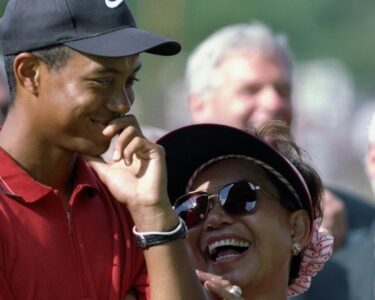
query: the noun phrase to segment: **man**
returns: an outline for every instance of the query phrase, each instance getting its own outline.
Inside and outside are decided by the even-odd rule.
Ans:
[[[275,34],[265,25],[259,22],[247,24],[239,24],[226,27],[214,33],[199,45],[189,57],[186,70],[186,78],[188,97],[188,105],[193,122],[197,123],[204,122],[221,123],[244,129],[258,126],[264,122],[272,120],[281,120],[290,125],[292,121],[292,105],[291,101],[292,83],[292,56],[285,37]],[[370,225],[375,216],[375,208],[368,204],[364,203],[341,191],[332,191],[326,190],[324,197],[324,216],[322,226],[335,236],[335,246],[337,251],[326,267],[313,281],[311,289],[303,296],[298,299],[341,300],[346,299],[367,299],[358,297],[358,278],[354,279],[350,271],[351,265],[354,264],[355,246],[358,241],[365,240]],[[372,284],[365,287],[368,291],[372,291]]]
[[[1,22],[0,36],[10,88],[11,105],[0,134],[0,299],[147,299],[149,294],[151,299],[204,299],[204,293],[188,260],[183,241],[186,230],[167,200],[163,151],[159,147],[143,138],[135,117],[128,113],[134,100],[133,85],[141,65],[139,53],[146,52],[162,55],[172,55],[179,52],[180,44],[137,28],[125,1],[119,0],[33,0],[10,0]],[[98,156],[105,151],[114,135],[118,135],[111,164],[105,164]],[[83,154],[91,162],[98,175],[82,159]],[[147,266],[148,278],[145,269],[144,258]]]
[[[202,122],[222,123],[240,128],[246,128],[259,125],[268,120],[276,119],[291,123],[291,86],[292,66],[291,55],[284,39],[280,37],[273,38],[267,28],[258,22],[253,24],[239,24],[219,30],[196,48],[189,58],[186,73],[188,96],[188,104],[192,118],[195,123]],[[232,41],[237,45],[231,45]]]

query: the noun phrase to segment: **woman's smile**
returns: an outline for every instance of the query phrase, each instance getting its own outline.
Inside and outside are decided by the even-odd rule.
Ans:
[[[213,263],[224,263],[236,260],[242,257],[245,252],[249,249],[251,245],[248,241],[234,237],[232,238],[223,238],[211,239],[206,248],[206,252],[209,260]]]

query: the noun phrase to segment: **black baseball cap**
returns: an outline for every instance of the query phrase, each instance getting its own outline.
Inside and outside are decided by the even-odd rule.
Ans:
[[[243,155],[257,160],[270,167],[282,175],[295,191],[302,205],[309,213],[312,222],[315,217],[315,212],[313,208],[309,191],[304,179],[296,167],[281,154],[271,146],[259,138],[249,133],[242,130],[224,125],[212,124],[197,124],[179,128],[165,135],[156,142],[165,148],[166,158],[168,189],[168,195],[173,206],[176,199],[186,193],[186,188],[190,179],[196,170],[205,163],[215,158],[228,155]]]
[[[131,12],[127,5],[125,0],[9,0],[0,24],[0,34],[2,51],[4,55],[16,54],[21,52],[34,50],[55,45],[62,44],[81,52],[89,54],[107,57],[118,57],[127,56],[144,52],[161,55],[175,55],[182,49],[179,43],[146,31],[137,28]]]

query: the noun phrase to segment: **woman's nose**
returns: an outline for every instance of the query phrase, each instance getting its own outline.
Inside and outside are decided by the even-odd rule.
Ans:
[[[205,221],[205,228],[208,230],[212,230],[221,228],[221,227],[226,225],[233,224],[235,220],[232,216],[231,216],[224,210],[220,204],[217,199],[211,199],[211,206]]]

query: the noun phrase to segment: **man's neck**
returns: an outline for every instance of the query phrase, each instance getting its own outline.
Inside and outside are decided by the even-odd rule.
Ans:
[[[31,126],[24,125],[16,120],[11,120],[7,118],[0,132],[0,146],[23,168],[35,179],[44,184],[50,186],[59,191],[63,198],[69,198],[73,182],[73,172],[77,154],[61,148],[39,137],[37,133],[33,130]]]

